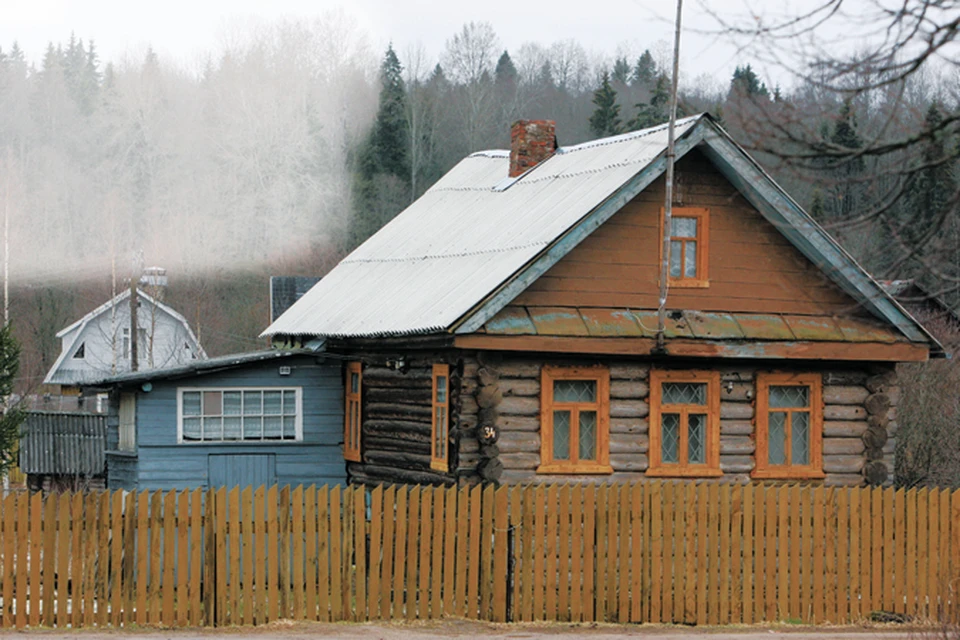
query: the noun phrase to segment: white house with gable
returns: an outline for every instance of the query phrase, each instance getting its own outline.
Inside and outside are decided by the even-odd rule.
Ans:
[[[130,299],[131,293],[128,289],[57,333],[63,346],[60,355],[45,377],[44,383],[72,387],[131,370]],[[197,359],[206,359],[206,355],[184,317],[178,312],[142,291],[138,289],[137,324],[137,355],[138,369],[143,370],[181,365]]]

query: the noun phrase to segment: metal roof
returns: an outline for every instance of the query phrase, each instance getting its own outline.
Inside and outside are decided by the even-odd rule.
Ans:
[[[666,149],[667,129],[663,126],[561,149],[503,189],[509,162],[508,151],[477,152],[463,160],[414,203],[343,260],[289,310],[267,328],[263,335],[321,335],[334,337],[403,335],[444,331],[640,171]],[[701,117],[697,116],[678,121],[677,137],[690,130]]]
[[[313,335],[333,337],[378,337],[454,331],[460,334],[477,331],[536,279],[664,172],[667,128],[662,126],[563,148],[516,179],[507,178],[509,159],[505,150],[476,153],[463,160],[414,203],[342,261],[324,279],[264,331],[263,335]],[[677,122],[677,158],[699,146],[754,207],[809,259],[863,307],[914,342],[929,343],[937,353],[941,345],[761,168],[707,113]]]
[[[81,476],[101,475],[105,469],[105,452],[106,435],[105,416],[101,414],[46,412],[32,411],[27,413],[19,449],[19,465],[22,471],[28,474],[57,474]]]

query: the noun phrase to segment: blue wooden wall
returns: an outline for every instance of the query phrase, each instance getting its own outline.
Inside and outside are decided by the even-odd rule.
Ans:
[[[209,487],[210,456],[235,455],[238,468],[224,475],[224,458],[215,459],[212,466],[220,478],[260,478],[262,473],[247,474],[241,467],[253,464],[258,456],[273,456],[269,467],[280,485],[341,484],[346,482],[346,470],[342,452],[343,428],[343,387],[340,361],[319,362],[315,356],[299,356],[268,362],[243,365],[228,370],[169,381],[153,380],[150,393],[137,389],[137,444],[136,457],[108,455],[108,487],[114,489],[141,490],[203,488]],[[177,443],[177,389],[181,387],[302,387],[303,441],[294,442]],[[290,366],[291,375],[280,376],[279,366]],[[114,393],[110,404],[119,403],[119,393]]]

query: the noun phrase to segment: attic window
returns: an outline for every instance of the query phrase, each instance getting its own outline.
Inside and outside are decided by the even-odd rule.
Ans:
[[[678,287],[704,288],[709,286],[707,271],[709,235],[709,209],[703,208],[678,207],[672,209],[670,231],[670,261],[668,273],[668,281],[671,286]],[[664,213],[661,209],[661,230],[663,223]]]
[[[85,359],[85,342],[83,342],[76,351],[73,356],[74,359]]]

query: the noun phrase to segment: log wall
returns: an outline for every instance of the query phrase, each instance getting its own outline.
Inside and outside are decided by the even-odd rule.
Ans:
[[[474,445],[467,430],[461,430],[461,478],[504,482],[631,481],[643,478],[648,465],[649,365],[641,362],[619,362],[610,364],[610,463],[614,470],[613,475],[579,476],[537,475],[536,470],[540,463],[540,371],[544,359],[486,356],[482,354],[464,377],[464,394],[473,393],[476,404],[478,430]],[[891,484],[893,477],[897,401],[900,393],[892,367],[871,367],[856,370],[822,369],[824,406],[823,453],[825,485],[848,486]],[[720,466],[724,473],[721,482],[748,483],[755,464],[755,407],[757,366],[721,367],[720,440]],[[598,364],[594,362],[573,362],[568,359],[555,364]],[[484,436],[484,427],[492,427],[493,435]]]

